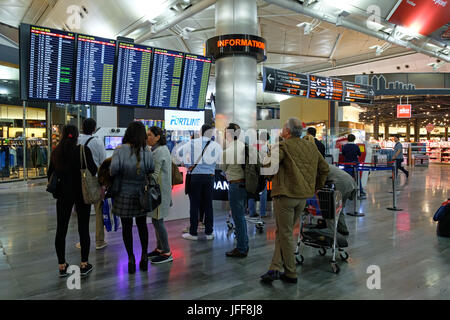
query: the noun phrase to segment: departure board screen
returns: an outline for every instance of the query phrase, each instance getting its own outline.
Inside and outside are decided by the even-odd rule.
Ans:
[[[308,75],[304,74],[299,74],[287,71],[269,68],[264,68],[263,85],[265,91],[271,91],[275,93],[285,94],[290,95],[307,97],[308,93],[308,84],[309,82]]]
[[[372,86],[364,85],[346,81],[344,84],[345,85],[344,100],[346,102],[352,102],[357,103],[372,104],[374,99],[375,94]]]
[[[41,27],[31,26],[30,33],[29,79],[28,86],[28,98],[32,100],[37,100],[65,102],[71,102],[73,79],[73,67],[75,44],[75,38],[73,33]]]
[[[330,78],[312,75],[309,75],[309,93],[308,98],[319,98],[331,100],[336,101],[342,101],[343,95],[343,84],[342,80]]]
[[[150,96],[149,107],[155,107],[174,108],[178,107],[178,100],[181,81],[181,76],[183,60],[183,53],[162,49],[154,49]]]
[[[75,93],[75,102],[80,103],[105,104],[111,104],[111,99],[115,54],[115,40],[83,35],[77,35],[77,47]]]
[[[181,88],[182,90],[179,107],[185,109],[205,109],[206,97],[211,65],[211,59],[206,57],[188,54],[186,54],[185,57],[183,79]]]
[[[128,43],[120,42],[118,44],[118,59],[117,64],[115,94],[114,103],[118,105],[125,105],[139,107],[145,107],[146,105],[152,52],[152,47]]]

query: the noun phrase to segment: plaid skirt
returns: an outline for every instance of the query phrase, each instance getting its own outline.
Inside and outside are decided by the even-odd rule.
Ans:
[[[135,195],[117,194],[113,199],[113,204],[112,213],[118,217],[127,218],[147,216],[148,212],[142,212],[141,207],[139,201],[139,195]]]

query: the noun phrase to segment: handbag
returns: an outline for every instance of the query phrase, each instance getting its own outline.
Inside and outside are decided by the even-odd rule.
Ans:
[[[54,199],[57,199],[57,193],[59,185],[60,179],[57,174],[56,172],[53,172],[47,184],[47,186],[46,191],[52,194]]]
[[[172,186],[177,185],[183,184],[183,175],[179,170],[178,166],[174,163],[172,161]]]
[[[151,212],[155,210],[161,203],[162,199],[161,198],[161,193],[160,186],[152,176],[145,173],[146,168],[145,155],[145,149],[143,150],[144,166],[144,174],[146,182],[141,191],[139,196],[139,200],[142,212]]]
[[[209,140],[203,149],[201,154],[200,156],[194,164],[194,166],[188,169],[186,176],[185,189],[185,194],[189,194],[191,191],[191,175],[193,171],[196,167],[203,156],[204,153],[209,144],[210,144],[211,140]]]
[[[82,191],[83,197],[85,204],[93,204],[99,202],[101,199],[101,189],[97,177],[92,175],[88,169],[87,164],[84,146],[80,144],[80,153],[81,167],[80,171],[81,175],[81,181]]]

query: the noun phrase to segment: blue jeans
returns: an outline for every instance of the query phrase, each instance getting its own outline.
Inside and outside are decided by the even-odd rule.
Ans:
[[[266,184],[264,189],[260,194],[260,213],[261,217],[265,216],[266,214],[267,193],[267,184]],[[249,199],[248,202],[249,215],[251,216],[255,216],[256,214],[256,203],[255,199]]]
[[[237,240],[237,249],[242,253],[246,253],[248,250],[248,243],[247,226],[245,216],[246,205],[247,197],[247,193],[245,189],[245,185],[242,183],[229,183],[229,198],[232,215],[235,224],[235,228]]]
[[[203,207],[205,216],[204,220],[205,226],[205,234],[209,235],[213,233],[213,206],[212,206],[214,182],[214,175],[200,174],[193,174],[191,178],[191,192],[189,193],[190,205],[190,234],[197,237],[197,231],[199,216],[199,211],[201,206]]]

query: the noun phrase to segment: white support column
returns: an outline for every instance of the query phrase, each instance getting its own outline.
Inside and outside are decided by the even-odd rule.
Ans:
[[[257,63],[256,58],[242,55],[237,55],[229,57],[224,57],[217,60],[215,64],[216,80],[216,127],[223,130],[229,122],[234,122],[240,125],[243,129],[256,128],[256,113]],[[216,35],[237,34],[246,34],[258,36],[258,31],[257,8],[256,0],[218,0],[215,7],[216,13],[215,19],[216,23]]]

